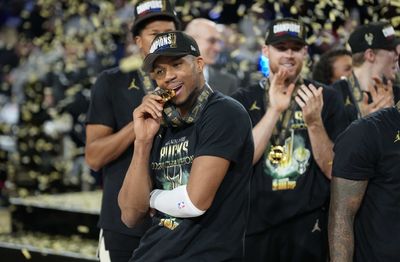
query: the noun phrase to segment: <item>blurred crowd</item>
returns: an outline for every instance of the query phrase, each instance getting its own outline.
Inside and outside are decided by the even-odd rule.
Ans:
[[[0,5],[0,176],[1,204],[6,203],[5,195],[24,195],[34,192],[60,192],[70,190],[89,190],[101,186],[99,174],[89,170],[84,161],[85,121],[89,103],[90,89],[99,73],[104,69],[119,65],[124,71],[134,70],[140,67],[139,49],[133,44],[130,28],[133,20],[133,8],[136,1],[118,0],[1,0]],[[222,46],[215,67],[237,76],[240,86],[249,86],[269,72],[262,71],[261,47],[264,43],[265,31],[270,21],[276,18],[290,16],[301,20],[308,26],[309,59],[304,74],[311,75],[310,68],[319,60],[320,56],[330,50],[344,49],[349,35],[357,25],[384,19],[389,20],[397,30],[400,26],[399,14],[400,4],[390,0],[326,1],[241,1],[237,0],[213,1],[189,1],[175,0],[175,9],[183,24],[183,29],[194,18],[204,17],[217,23],[222,36]]]

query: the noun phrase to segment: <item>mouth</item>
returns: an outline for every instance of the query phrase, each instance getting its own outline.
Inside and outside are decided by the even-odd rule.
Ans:
[[[175,96],[177,96],[181,93],[183,85],[183,83],[180,83],[175,85],[171,88],[169,88],[175,92]]]
[[[295,64],[293,63],[288,62],[286,63],[282,63],[281,66],[288,69],[291,69],[295,67]]]

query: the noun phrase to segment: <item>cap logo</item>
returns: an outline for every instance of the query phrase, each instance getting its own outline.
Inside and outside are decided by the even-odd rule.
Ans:
[[[374,38],[374,35],[371,33],[366,33],[364,37],[364,38],[369,46],[371,46]]]
[[[389,25],[389,26],[386,27],[382,29],[383,34],[386,38],[391,37],[395,35],[395,31],[393,27]]]
[[[190,47],[192,51],[196,52],[197,50],[192,44]]]
[[[291,23],[281,23],[273,26],[273,33],[277,35],[288,33],[292,35],[299,35],[301,31],[301,27],[299,24]]]
[[[162,1],[147,1],[149,2],[140,3],[142,4],[138,5],[136,9],[139,16],[146,13],[151,12],[155,12],[153,11],[159,12],[163,9],[163,5]]]
[[[163,35],[154,40],[153,44],[151,45],[149,53],[154,53],[156,50],[168,48],[176,48],[176,35],[172,33],[170,33],[166,35]]]

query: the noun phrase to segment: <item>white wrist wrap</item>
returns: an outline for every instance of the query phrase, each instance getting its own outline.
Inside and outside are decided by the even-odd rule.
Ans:
[[[203,211],[194,206],[189,197],[187,192],[186,185],[182,185],[172,190],[161,190],[157,189],[153,190],[150,194],[150,207],[158,210],[164,213],[174,217],[182,218],[195,217],[203,215],[207,211]]]

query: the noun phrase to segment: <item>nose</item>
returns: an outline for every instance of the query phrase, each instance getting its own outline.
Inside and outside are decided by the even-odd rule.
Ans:
[[[176,74],[175,70],[172,69],[174,68],[168,68],[165,73],[165,80],[167,83],[170,82],[176,78]]]
[[[285,54],[290,57],[292,57],[294,52],[293,49],[289,48],[285,51]]]

